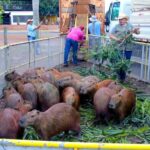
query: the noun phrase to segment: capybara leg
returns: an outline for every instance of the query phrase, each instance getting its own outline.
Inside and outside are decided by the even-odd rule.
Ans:
[[[98,124],[99,124],[100,120],[99,114],[98,116],[97,114],[92,124],[95,126]]]

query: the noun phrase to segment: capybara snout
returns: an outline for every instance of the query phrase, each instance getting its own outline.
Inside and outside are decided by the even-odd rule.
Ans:
[[[29,125],[33,125],[38,116],[40,112],[38,110],[34,110],[30,112],[29,112],[19,120],[19,125],[22,127],[27,127]]]

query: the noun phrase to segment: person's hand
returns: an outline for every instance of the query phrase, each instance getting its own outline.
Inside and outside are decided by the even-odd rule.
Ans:
[[[116,38],[116,41],[120,43],[122,42],[122,39],[118,38]]]
[[[133,31],[133,33],[138,34],[140,34],[140,28],[134,28]]]

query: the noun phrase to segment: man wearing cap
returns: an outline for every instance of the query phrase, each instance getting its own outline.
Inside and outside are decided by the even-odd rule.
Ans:
[[[119,19],[119,23],[113,28],[110,34],[110,38],[115,41],[119,44],[130,34],[132,33],[139,34],[139,28],[137,28],[133,29],[133,26],[129,23],[128,22],[128,16],[127,16],[124,14],[120,14],[118,18]],[[125,46],[121,47],[120,46],[121,51],[124,51],[124,56],[122,57],[126,57],[125,58],[130,60],[132,53],[132,51],[125,48],[127,47]]]
[[[33,19],[28,19],[27,22],[27,36],[29,41],[35,40],[37,36],[36,30],[40,28],[41,24],[40,24],[37,26],[36,27],[33,23]]]
[[[88,30],[90,35],[89,36],[89,48],[91,48],[100,47],[100,43],[101,29],[101,22],[99,21],[98,20],[96,16],[94,15],[89,18],[90,23],[88,25]]]
[[[78,44],[79,42],[83,42],[84,40],[84,31],[83,33],[84,29],[84,26],[79,26],[81,27],[74,27],[71,29],[70,29],[68,34],[67,37],[65,45],[64,56],[64,66],[67,67],[68,65],[68,58],[71,47],[73,51],[73,64],[76,65],[78,64],[77,58]]]
[[[42,23],[42,22],[37,26],[36,27],[33,23],[33,19],[28,19],[27,22],[27,35],[28,41],[36,40],[37,36],[37,31],[40,27]],[[35,52],[38,56],[40,53],[40,47],[38,42],[33,42],[34,50],[35,48]]]

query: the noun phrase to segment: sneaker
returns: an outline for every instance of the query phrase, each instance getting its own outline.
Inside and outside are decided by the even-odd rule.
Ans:
[[[68,64],[65,64],[62,66],[67,67],[68,67]]]

